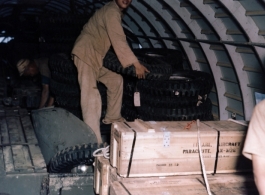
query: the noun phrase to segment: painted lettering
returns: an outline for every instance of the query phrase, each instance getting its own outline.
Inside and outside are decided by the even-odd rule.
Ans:
[[[165,164],[158,164],[155,166],[168,166]]]
[[[197,153],[199,153],[199,149],[187,149],[185,150],[184,148],[183,153],[184,154]],[[204,153],[211,153],[210,150],[211,149],[202,149],[201,152]]]
[[[218,145],[221,146],[234,146],[238,147],[241,146],[241,142],[222,142]]]

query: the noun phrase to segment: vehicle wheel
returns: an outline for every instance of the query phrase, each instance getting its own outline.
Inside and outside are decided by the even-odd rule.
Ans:
[[[51,160],[49,164],[49,172],[52,173],[70,173],[73,168],[79,165],[85,165],[92,166],[92,165],[94,161],[93,152],[99,148],[104,146],[96,144],[85,144],[83,145],[78,145],[68,148],[65,149],[57,153]]]
[[[172,67],[172,71],[174,72],[178,71],[183,70],[183,59],[182,54],[179,50],[162,48],[136,48],[138,49],[133,49],[133,51],[136,55],[140,54],[144,54],[144,55],[153,57],[161,60],[171,65]]]
[[[158,121],[183,121],[200,119],[201,120],[208,120],[209,118],[209,113],[211,113],[212,105],[211,101],[208,97],[205,102],[200,104],[199,106],[186,107],[180,108],[172,108],[154,107],[146,106],[144,105],[138,108],[139,116],[140,119],[147,121],[153,121],[151,120]]]
[[[146,74],[146,79],[153,80],[161,80],[168,79],[172,72],[172,70],[171,65],[151,57],[147,56],[137,56],[142,65],[143,65],[151,72]],[[104,59],[103,66],[115,72],[125,75],[133,76],[136,77],[135,69],[133,65],[129,66],[130,67],[123,68],[123,67],[119,61],[115,53],[110,50],[109,50],[106,55]]]
[[[173,97],[193,97],[197,98],[199,95],[203,97],[204,96],[208,94],[211,90],[213,86],[213,81],[211,76],[209,73],[198,71],[180,71],[171,75],[169,79],[161,82],[162,81],[139,80],[137,83],[137,88],[140,92],[142,94],[149,94],[155,96],[166,97],[164,96]]]
[[[53,79],[51,79],[50,82],[50,88],[52,95],[53,93],[55,97],[58,96],[71,96],[73,97],[80,96],[80,89],[78,85],[74,85],[66,84],[58,82]]]
[[[67,54],[63,53],[59,53],[52,55],[49,60],[49,67],[51,72],[57,72],[61,73],[72,74],[77,75],[77,71],[76,67],[73,62]]]
[[[56,81],[62,83],[66,84],[75,85],[79,86],[77,73],[75,74],[69,74],[53,71],[51,73],[51,78]]]

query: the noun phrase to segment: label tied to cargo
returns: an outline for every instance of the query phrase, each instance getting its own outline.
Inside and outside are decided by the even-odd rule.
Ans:
[[[134,106],[139,107],[141,106],[140,101],[140,93],[139,92],[135,92],[134,95]]]

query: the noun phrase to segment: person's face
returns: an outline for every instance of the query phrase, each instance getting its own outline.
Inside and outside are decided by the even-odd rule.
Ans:
[[[38,68],[37,67],[34,62],[31,62],[25,70],[23,76],[32,76],[30,77],[36,76],[39,72]]]
[[[122,11],[127,8],[128,8],[132,1],[133,0],[115,0],[116,3],[120,9]]]

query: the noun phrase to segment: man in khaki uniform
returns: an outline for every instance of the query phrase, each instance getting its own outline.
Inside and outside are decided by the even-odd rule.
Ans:
[[[256,185],[258,189],[260,195],[265,195],[265,141],[264,143],[265,135],[265,127],[264,123],[265,117],[265,100],[263,100],[255,106],[250,122],[243,150],[243,155],[249,159],[252,160],[253,170]]]
[[[124,68],[134,64],[137,78],[145,78],[145,72],[149,72],[144,66],[140,64],[138,60],[128,45],[122,26],[122,12],[131,4],[132,0],[114,0],[108,3],[95,13],[84,26],[74,45],[72,52],[73,59],[78,71],[78,79],[81,91],[81,105],[84,122],[92,128],[97,137],[98,143],[102,143],[100,131],[101,99],[96,82],[99,81],[106,85],[107,89],[107,108],[106,115],[103,121],[106,125],[116,121],[122,121],[124,120],[120,114],[122,101],[123,87],[123,81],[121,75],[113,72],[103,67],[103,59],[112,44],[112,46],[120,62]]]

